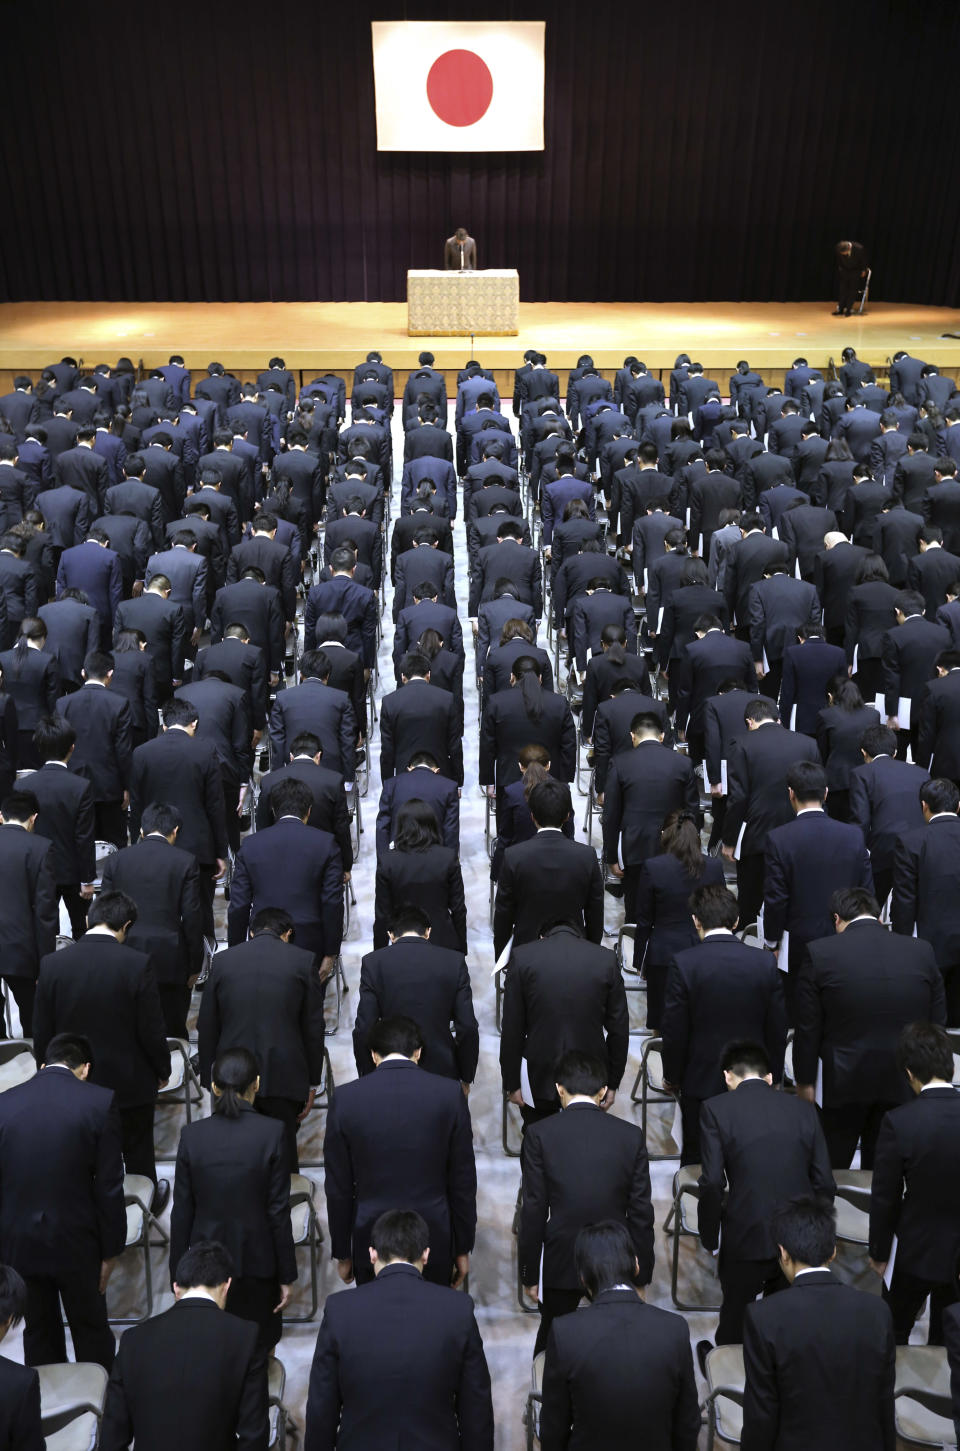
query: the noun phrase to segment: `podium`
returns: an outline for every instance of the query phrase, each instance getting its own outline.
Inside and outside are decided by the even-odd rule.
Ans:
[[[408,335],[415,336],[513,336],[518,334],[519,304],[519,277],[516,269],[492,269],[469,272],[422,269],[407,271]]]

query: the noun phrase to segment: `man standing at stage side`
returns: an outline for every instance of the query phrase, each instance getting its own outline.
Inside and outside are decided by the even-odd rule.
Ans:
[[[833,315],[842,315],[849,316],[860,292],[867,273],[867,260],[865,248],[860,243],[851,241],[840,241],[836,246],[836,285],[837,305]]]

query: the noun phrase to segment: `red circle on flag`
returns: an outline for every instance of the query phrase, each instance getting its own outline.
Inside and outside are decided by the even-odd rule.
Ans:
[[[493,95],[493,80],[490,70],[482,58],[473,51],[457,49],[448,51],[438,57],[431,67],[427,79],[427,95],[431,108],[440,119],[449,125],[461,127],[474,124],[482,118],[488,109]]]

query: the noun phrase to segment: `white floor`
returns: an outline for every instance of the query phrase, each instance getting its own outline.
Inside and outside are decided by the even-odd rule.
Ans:
[[[522,1313],[517,1302],[515,1242],[511,1228],[520,1175],[518,1159],[505,1157],[501,1145],[501,1097],[492,972],[494,961],[488,911],[489,874],[484,838],[484,804],[477,785],[478,723],[472,652],[468,645],[465,679],[464,788],[461,810],[461,855],[469,915],[469,962],[476,1009],[481,1028],[481,1054],[476,1084],[470,1099],[479,1179],[478,1232],[469,1281],[492,1375],[498,1451],[516,1451],[524,1445],[523,1417],[537,1317]],[[349,991],[339,1032],[327,1039],[336,1082],[355,1077],[350,1033],[361,957],[371,948],[374,876],[374,824],[380,784],[378,739],[375,732],[369,793],[363,802],[364,837],[353,879],[357,902],[342,953]],[[318,1322],[286,1327],[278,1352],[287,1372],[285,1402],[301,1427]],[[646,1295],[651,1302],[670,1308],[670,1248],[662,1227],[672,1202],[672,1182],[678,1159],[653,1162],[651,1169],[657,1224],[657,1258],[653,1282]],[[718,1299],[712,1260],[690,1239],[681,1246],[681,1297],[696,1303]],[[143,1304],[142,1261],[130,1252],[119,1267],[109,1292],[112,1313],[124,1313]],[[162,1110],[157,1114],[160,1173],[171,1178],[182,1111]],[[629,1091],[639,1064],[642,1035],[633,1036],[627,1071],[613,1111],[639,1122],[639,1107],[630,1103]],[[467,567],[463,522],[455,524],[457,588],[466,643],[471,638],[466,617]],[[879,1288],[861,1253],[846,1246],[841,1255],[841,1274],[874,1291]],[[312,1114],[301,1134],[301,1155],[306,1164],[321,1158],[323,1114]],[[677,1153],[669,1137],[673,1110],[657,1109],[647,1138],[650,1149]],[[389,592],[380,651],[382,689],[392,688],[392,627]],[[166,1259],[159,1248],[152,1254],[159,1309],[169,1302]],[[716,1313],[687,1313],[692,1342],[713,1334]],[[320,1269],[321,1309],[326,1294],[343,1292],[335,1267],[325,1255]],[[607,897],[607,925],[612,947],[622,914],[620,904]],[[304,1168],[317,1186],[316,1200],[321,1222],[325,1224],[322,1169]],[[643,998],[631,993],[631,1019],[639,1028],[644,1014]],[[294,1308],[303,1303],[310,1276],[305,1257],[301,1262],[301,1292]],[[3,1346],[6,1355],[21,1358],[19,1333]],[[579,834],[582,838],[584,798],[574,795]],[[402,438],[398,421],[395,426],[395,458],[402,461]],[[392,513],[397,516],[400,467],[398,462]],[[511,1124],[511,1141],[517,1144],[517,1125]]]

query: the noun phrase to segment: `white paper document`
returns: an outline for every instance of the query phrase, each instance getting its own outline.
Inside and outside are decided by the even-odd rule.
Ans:
[[[683,1140],[682,1129],[682,1115],[680,1102],[679,1098],[675,1100],[675,1109],[671,1127],[670,1134],[677,1146],[682,1149]]]
[[[529,1107],[534,1107],[534,1098],[529,1077],[529,1068],[528,1061],[525,1057],[521,1059],[520,1074],[520,1086],[521,1096],[525,1105]]]
[[[889,1293],[893,1276],[898,1247],[898,1236],[894,1234],[892,1240],[890,1254],[883,1275],[883,1282]]]

